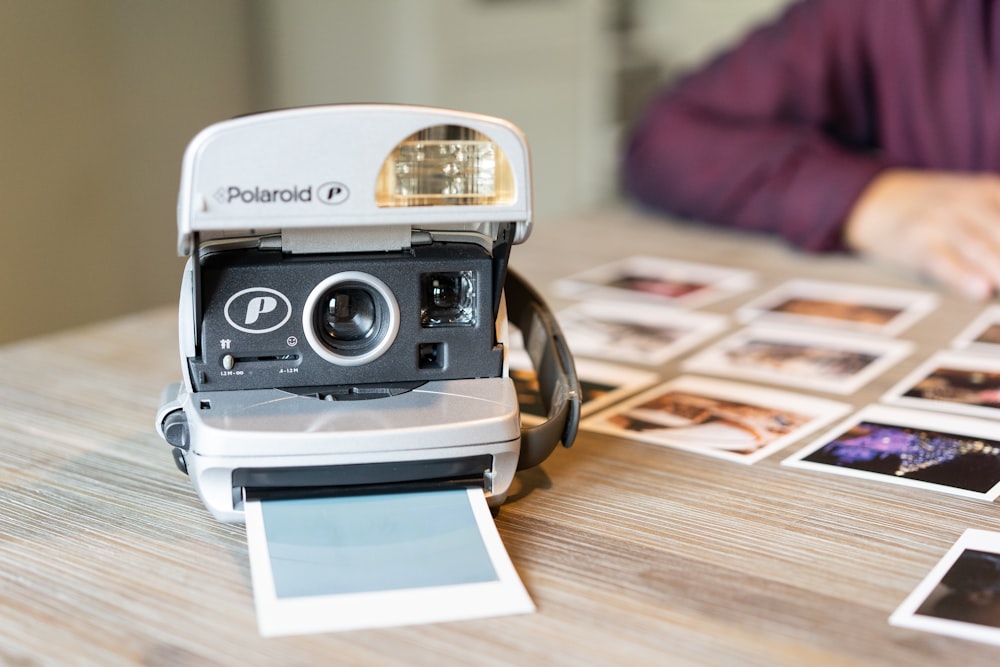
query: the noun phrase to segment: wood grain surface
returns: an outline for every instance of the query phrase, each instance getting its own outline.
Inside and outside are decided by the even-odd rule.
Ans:
[[[797,444],[750,466],[583,431],[573,449],[558,451],[540,467],[521,473],[496,521],[505,544],[539,610],[536,614],[414,627],[262,640],[256,631],[244,527],[219,523],[207,514],[152,426],[161,388],[179,377],[175,311],[171,307],[0,348],[0,664],[21,667],[40,665],[416,665],[786,665],[996,665],[997,647],[894,627],[886,619],[966,528],[1000,530],[1000,511],[990,502],[779,466]],[[639,253],[753,269],[761,279],[755,290],[703,308],[723,314],[792,276],[927,289],[927,285],[845,256],[806,256],[767,239],[660,220],[629,211],[613,210],[537,223],[531,240],[513,250],[513,265],[548,294],[552,280],[599,263]],[[846,400],[859,407],[875,401],[895,382],[962,330],[984,306],[943,295],[939,308],[898,337],[916,342],[916,353]],[[659,369],[666,379],[678,373],[675,361]]]

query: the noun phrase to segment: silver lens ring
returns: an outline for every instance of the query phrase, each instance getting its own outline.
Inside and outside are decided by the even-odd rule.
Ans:
[[[317,284],[307,298],[302,315],[302,323],[305,336],[313,350],[321,357],[332,363],[343,366],[358,366],[366,364],[380,357],[393,344],[399,329],[400,312],[396,299],[386,284],[373,276],[359,271],[348,271],[332,275]],[[363,307],[348,307],[350,318],[343,320],[345,331],[350,331],[351,335],[341,343],[335,338],[337,323],[325,327],[320,316],[325,310],[329,312],[331,296],[338,293],[354,295]]]

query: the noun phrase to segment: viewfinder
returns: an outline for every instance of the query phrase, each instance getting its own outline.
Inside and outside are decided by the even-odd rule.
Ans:
[[[476,325],[476,285],[475,276],[472,271],[456,271],[421,274],[421,325],[425,327],[464,327]]]

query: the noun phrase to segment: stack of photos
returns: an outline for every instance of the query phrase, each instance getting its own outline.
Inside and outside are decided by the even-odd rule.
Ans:
[[[587,387],[582,427],[595,432],[746,464],[753,463],[812,435],[813,440],[783,460],[783,465],[993,502],[1000,494],[1000,306],[989,307],[953,341],[953,350],[934,354],[884,395],[880,404],[867,406],[849,416],[851,405],[798,392],[804,390],[850,395],[914,352],[913,343],[895,338],[939,306],[936,294],[826,281],[790,280],[737,308],[736,321],[745,326],[685,359],[683,370],[719,378],[685,375],[652,386],[654,374],[642,374],[611,364],[589,367],[587,356],[655,366],[686,353],[727,328],[725,318],[678,309],[699,307],[753,288],[754,274],[719,267],[634,256],[557,282],[561,294],[582,300],[559,317]],[[1000,534],[970,529],[890,618],[892,624],[1000,644]],[[737,382],[732,379],[787,386],[791,391]]]
[[[844,395],[851,394],[913,352],[911,343],[891,338],[937,306],[935,294],[820,281],[792,280],[754,299],[736,312],[742,321],[753,323],[693,355],[683,363],[684,371]],[[580,368],[589,356],[613,363],[601,372],[593,372],[600,401],[591,400],[587,415],[632,395],[649,380],[630,377],[621,364],[657,366],[685,354],[726,329],[729,321],[724,316],[681,309],[699,306],[753,288],[756,279],[753,273],[720,267],[639,256],[600,266],[556,283],[561,293],[581,300],[558,314],[561,327]],[[844,404],[751,386],[689,376],[649,391],[584,422],[582,427],[633,439],[697,451],[732,460],[751,463],[791,444],[849,411]],[[534,377],[513,363],[511,368],[527,390]],[[702,422],[691,423],[688,415],[697,412]],[[534,411],[529,403],[523,406],[529,415]]]

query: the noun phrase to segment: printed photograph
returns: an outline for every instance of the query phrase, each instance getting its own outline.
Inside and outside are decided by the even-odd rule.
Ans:
[[[687,351],[726,329],[729,318],[719,314],[692,312],[666,306],[615,301],[583,301],[556,314],[570,348],[576,357],[592,357],[613,363],[620,362],[647,365],[659,365]]]
[[[639,395],[584,421],[581,428],[624,438],[677,448],[744,463],[753,463],[825,426],[851,410],[847,404],[775,390],[700,377],[682,376]]]
[[[273,636],[418,624],[534,612],[534,605],[518,576],[501,541],[482,489],[454,489],[403,493],[304,497],[247,501],[245,509],[248,548],[259,632],[264,636]]]
[[[890,390],[883,398],[884,402],[924,409],[942,410],[990,418],[1000,418],[1000,358],[964,352],[942,352],[934,355]]]
[[[575,365],[582,392],[581,415],[586,416],[636,393],[657,381],[660,377],[656,373],[583,358],[575,358]],[[509,361],[511,377],[515,385],[523,421],[530,424],[543,421],[547,416],[539,391],[537,378],[526,352],[522,349],[512,351]]]
[[[993,345],[1000,345],[1000,324],[993,323],[988,326],[979,334],[975,337],[974,342],[978,344]]]
[[[841,394],[852,393],[910,354],[913,345],[909,342],[875,337],[821,332],[754,325],[738,332],[700,352],[684,362],[684,370],[788,385]]]
[[[953,347],[965,349],[986,354],[995,354],[1000,355],[1000,306],[993,305],[987,308],[968,325],[953,341]]]
[[[1000,645],[1000,533],[971,529],[965,532],[928,575],[890,617],[890,624],[906,627]]]
[[[979,499],[994,500],[1000,492],[1000,441],[993,439],[999,434],[996,424],[989,421],[954,415],[936,414],[886,406],[868,406],[849,421],[783,462],[787,465],[940,491]]]
[[[555,283],[555,288],[561,295],[574,298],[589,298],[644,300],[665,303],[686,308],[697,307],[751,289],[755,284],[755,277],[752,272],[711,265],[651,257],[633,256],[562,279]]]
[[[801,280],[792,280],[746,304],[736,312],[741,322],[757,321],[778,324],[842,328],[867,333],[891,336],[901,332],[937,307],[937,296],[927,292],[882,288],[847,283]]]

